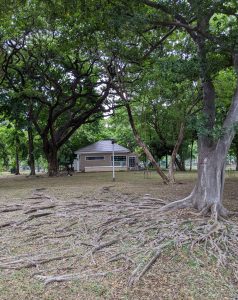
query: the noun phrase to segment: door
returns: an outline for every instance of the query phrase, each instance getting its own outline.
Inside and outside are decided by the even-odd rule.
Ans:
[[[129,168],[135,168],[135,164],[136,166],[135,161],[135,157],[129,157]]]

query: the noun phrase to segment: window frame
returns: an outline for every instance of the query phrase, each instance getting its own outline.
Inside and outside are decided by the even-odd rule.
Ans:
[[[114,165],[116,167],[127,167],[128,162],[128,158],[127,155],[114,155]],[[126,159],[124,160],[115,160],[115,158],[116,158],[119,157],[123,157]],[[113,157],[111,154],[111,162],[113,165]],[[119,162],[123,162],[123,163],[122,165],[117,163]]]
[[[105,156],[85,156],[85,161],[100,161],[105,160]],[[87,159],[89,158],[94,158],[92,159]]]

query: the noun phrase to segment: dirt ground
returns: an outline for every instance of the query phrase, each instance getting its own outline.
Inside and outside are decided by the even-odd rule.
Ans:
[[[110,173],[89,173],[51,178],[44,176],[29,177],[25,176],[0,176],[0,299],[81,299],[142,299],[238,299],[238,285],[232,269],[227,265],[220,248],[216,249],[216,243],[206,248],[201,239],[197,239],[192,252],[190,241],[198,228],[192,224],[198,220],[194,212],[186,211],[160,216],[158,211],[162,204],[187,196],[192,189],[197,175],[189,172],[176,174],[177,184],[172,187],[164,185],[155,173],[144,176],[143,172],[117,172],[116,181],[112,182]],[[238,176],[237,172],[227,172],[225,185],[224,204],[229,210],[238,211],[238,196],[237,192]],[[238,235],[233,226],[233,234],[238,244]],[[232,257],[231,265],[237,266],[237,261]],[[238,224],[237,217],[232,217],[233,224]],[[168,228],[174,228],[168,235]],[[219,233],[215,236],[220,239]]]

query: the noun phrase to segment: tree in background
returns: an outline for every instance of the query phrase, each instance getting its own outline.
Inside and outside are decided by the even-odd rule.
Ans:
[[[57,175],[58,171],[58,151],[81,125],[93,121],[91,115],[95,119],[102,116],[103,106],[110,92],[110,81],[103,69],[106,68],[97,57],[91,53],[89,48],[85,47],[86,42],[82,44],[81,36],[74,37],[82,24],[78,23],[72,28],[73,18],[69,17],[58,19],[58,23],[51,19],[51,15],[45,15],[43,10],[33,7],[30,2],[29,6],[25,6],[18,16],[14,19],[18,30],[14,35],[3,42],[2,50],[5,54],[3,65],[4,74],[3,79],[11,88],[10,92],[15,93],[15,99],[19,98],[23,101],[29,124],[33,124],[43,143],[43,150],[48,162],[48,171],[50,176]],[[29,20],[25,18],[26,12],[30,14]],[[69,27],[73,33],[69,39]],[[31,129],[31,125],[27,128]]]

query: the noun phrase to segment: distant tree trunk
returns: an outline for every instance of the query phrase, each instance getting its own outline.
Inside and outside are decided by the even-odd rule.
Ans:
[[[163,180],[164,183],[167,184],[169,183],[169,179],[168,178],[163,172],[159,166],[151,153],[148,148],[141,139],[136,129],[130,106],[127,102],[126,105],[129,121],[135,138],[138,144],[143,150],[147,158],[152,164],[154,168],[155,168],[157,172]]]
[[[194,142],[192,139],[190,154],[190,172],[192,169],[193,155],[193,146]]]
[[[169,167],[169,179],[171,183],[175,183],[174,171],[174,167],[177,153],[178,153],[179,148],[183,140],[184,134],[184,123],[182,122],[180,126],[180,129],[177,141],[175,145],[172,153],[170,162]]]
[[[186,171],[184,161],[180,161],[176,156],[175,161],[175,162],[177,166],[180,171]]]
[[[40,172],[40,167],[39,160],[35,161],[37,162],[37,172]]]
[[[33,132],[31,124],[29,124],[28,129],[28,148],[29,156],[28,160],[30,169],[30,175],[35,175],[35,165],[34,148],[34,143]]]
[[[20,169],[19,156],[20,142],[18,134],[16,132],[15,141],[15,158],[16,166],[15,175],[20,175]]]

